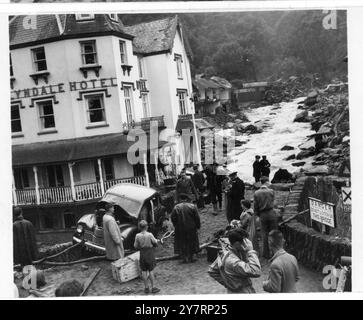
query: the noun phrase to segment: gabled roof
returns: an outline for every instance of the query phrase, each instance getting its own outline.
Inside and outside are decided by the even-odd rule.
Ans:
[[[179,20],[177,16],[169,17],[149,22],[137,24],[132,26],[124,26],[120,19],[118,22],[113,21],[107,14],[95,14],[94,20],[84,21],[76,21],[76,14],[61,15],[37,15],[32,17],[36,24],[36,29],[30,28],[30,21],[27,16],[16,16],[10,20],[9,26],[10,46],[12,49],[65,39],[107,34],[113,34],[121,36],[127,39],[132,39],[133,43],[134,53],[149,55],[161,53],[172,50],[177,30],[181,27]],[[182,35],[187,53],[191,57],[192,55],[189,43],[186,36]]]
[[[177,29],[178,24],[178,20],[177,16],[176,16],[139,24],[131,26],[125,27],[125,31],[135,37],[133,42],[134,48],[134,53],[147,54],[153,54],[159,52],[164,52],[172,49]]]
[[[192,81],[195,86],[196,86],[198,90],[211,89],[217,89],[221,87],[216,83],[208,79],[203,78],[199,78]]]
[[[70,38],[82,37],[103,34],[115,34],[131,40],[133,37],[125,32],[124,26],[120,20],[117,22],[113,21],[107,14],[95,14],[95,18],[93,20],[83,21],[76,21],[75,14],[62,15],[41,15],[31,16],[33,20],[28,19],[29,16],[17,16],[12,19],[9,24],[9,29],[10,47],[13,48],[22,47]],[[32,21],[35,25],[31,25]]]

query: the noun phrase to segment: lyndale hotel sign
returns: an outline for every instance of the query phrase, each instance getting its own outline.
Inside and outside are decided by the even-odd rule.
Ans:
[[[207,129],[200,130],[196,128],[196,132],[192,129],[182,129],[180,133],[176,133],[174,129],[166,128],[167,132],[168,142],[159,149],[160,134],[158,130],[158,121],[150,121],[150,128],[147,133],[140,128],[130,129],[127,135],[127,140],[135,142],[129,149],[127,153],[128,162],[132,165],[145,162],[146,154],[146,150],[150,150],[151,154],[157,152],[157,157],[150,157],[150,163],[153,164],[157,161],[156,158],[161,162],[165,164],[180,164],[180,158],[175,155],[170,157],[171,148],[177,144],[174,137],[179,137],[184,145],[184,152],[186,156],[185,163],[193,162],[197,164],[201,161],[200,156],[195,151],[200,149],[202,139],[213,139],[214,143],[209,144],[204,147],[204,164],[210,164],[217,163],[221,165],[227,162],[226,154],[230,154],[235,148],[235,134],[230,132],[226,135],[224,134],[228,131]],[[82,94],[95,91],[106,91],[106,96],[110,96],[107,89],[111,87],[117,87],[117,78],[107,78],[93,79],[85,81],[71,81],[67,83],[49,84],[30,88],[11,90],[11,102],[20,101],[27,98],[35,100],[51,97],[58,103],[55,95],[67,92],[78,92],[80,97],[76,100],[82,100]],[[33,102],[29,107],[34,107]],[[22,104],[21,108],[26,108]],[[198,141],[197,144],[192,141]]]
[[[47,96],[61,93],[65,93],[67,91],[71,92],[87,90],[106,89],[110,87],[117,87],[117,78],[102,78],[100,79],[93,79],[85,81],[71,81],[67,83],[62,83],[46,85],[29,88],[14,90],[11,91],[11,100],[18,100],[28,98],[39,98]]]

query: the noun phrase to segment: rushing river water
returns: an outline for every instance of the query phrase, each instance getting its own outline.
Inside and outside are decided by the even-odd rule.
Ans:
[[[272,179],[275,172],[280,168],[285,169],[292,173],[301,169],[291,165],[299,160],[294,160],[286,161],[285,158],[292,154],[297,155],[300,151],[298,146],[307,142],[308,140],[307,136],[313,134],[310,123],[300,123],[294,122],[295,116],[302,111],[298,109],[298,104],[302,99],[302,97],[291,102],[283,103],[276,105],[262,107],[248,110],[246,114],[251,124],[263,128],[263,133],[239,136],[238,140],[247,142],[233,151],[229,154],[233,162],[228,165],[229,170],[237,171],[240,178],[247,182],[254,182],[252,175],[252,165],[256,155],[266,155],[271,165],[271,171],[270,178]],[[286,151],[280,151],[286,144],[295,148],[294,150]],[[312,158],[303,159],[307,164],[302,168],[306,168],[310,166]],[[242,125],[248,125],[247,122]]]

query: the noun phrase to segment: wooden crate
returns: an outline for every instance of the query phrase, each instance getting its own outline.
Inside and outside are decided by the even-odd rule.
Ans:
[[[119,282],[122,283],[132,280],[139,277],[140,275],[140,270],[139,263],[140,257],[140,253],[139,251],[111,263],[112,269],[113,278]]]

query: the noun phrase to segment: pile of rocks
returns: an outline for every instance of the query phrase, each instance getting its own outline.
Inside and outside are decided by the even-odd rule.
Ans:
[[[286,81],[279,80],[274,82],[266,89],[265,94],[263,100],[269,104],[273,104],[278,103],[291,101],[293,99],[300,97],[306,96],[307,92],[307,87],[302,78],[298,77],[291,77]]]
[[[302,107],[304,113],[312,112],[312,116],[305,118],[311,121],[312,129],[317,132],[310,137],[310,145],[302,150],[296,157],[296,159],[302,159],[308,157],[314,156],[313,166],[324,166],[327,168],[326,173],[338,175],[349,174],[350,168],[350,136],[348,98],[348,88],[345,86],[340,86],[339,89],[332,92],[330,90],[314,92],[314,100],[310,100],[306,99],[305,103]]]

